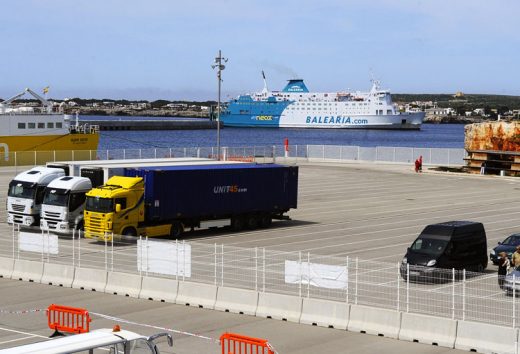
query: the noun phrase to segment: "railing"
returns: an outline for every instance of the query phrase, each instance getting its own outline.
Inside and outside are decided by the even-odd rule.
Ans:
[[[415,272],[432,268],[414,269],[400,263],[389,263],[350,257],[338,257],[319,255],[306,252],[285,252],[255,248],[245,248],[216,244],[141,238],[122,238],[116,242],[98,242],[74,236],[70,240],[47,234],[28,237],[24,233],[13,230],[12,237],[0,238],[0,256],[69,265],[84,268],[93,268],[187,281],[273,293],[285,294],[306,298],[324,299],[346,303],[367,305],[413,313],[427,314],[454,319],[478,321],[520,328],[520,309],[518,297],[520,289],[520,281],[510,274],[501,289],[496,272],[484,273],[450,270],[439,270],[417,278]]]
[[[221,156],[222,160],[230,160],[234,158],[252,158],[260,162],[292,162],[305,161],[361,162],[412,164],[419,156],[423,156],[423,165],[464,166],[464,159],[467,155],[465,149],[437,148],[380,147],[341,146],[329,145],[289,145],[287,151],[283,145],[279,146],[229,147],[221,147]],[[183,157],[194,157],[205,158],[217,156],[217,147],[190,147],[182,148],[176,147],[174,148],[132,149],[97,150],[47,151],[29,151],[7,152],[0,161],[0,166],[27,166],[42,165],[47,162],[64,161],[125,159],[145,159]]]

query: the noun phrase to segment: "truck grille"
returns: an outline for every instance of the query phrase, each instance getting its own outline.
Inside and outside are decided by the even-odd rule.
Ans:
[[[60,217],[60,213],[58,212],[54,212],[44,211],[43,213],[43,217],[46,218],[52,218],[59,219]]]
[[[24,205],[16,204],[11,204],[11,207],[13,211],[18,212],[24,212],[25,208],[25,206]]]

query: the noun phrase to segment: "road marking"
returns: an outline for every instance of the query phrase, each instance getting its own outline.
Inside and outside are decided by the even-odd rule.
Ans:
[[[0,345],[13,342],[17,341],[26,340],[24,339],[34,338],[34,336],[32,335],[30,336],[24,337],[10,340],[6,341],[4,341],[0,342]]]
[[[39,335],[26,332],[16,330],[0,327],[0,330],[11,332],[15,333],[22,334],[34,337],[44,338],[48,339],[48,337],[46,336]]]

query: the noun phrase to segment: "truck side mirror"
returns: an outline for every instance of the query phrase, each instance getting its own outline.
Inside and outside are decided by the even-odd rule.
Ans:
[[[116,204],[115,210],[117,214],[118,213],[121,211],[121,204]]]

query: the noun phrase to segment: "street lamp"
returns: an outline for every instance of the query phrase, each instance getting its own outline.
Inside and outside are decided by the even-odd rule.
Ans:
[[[214,63],[212,66],[213,69],[218,68],[217,72],[218,86],[218,93],[217,116],[217,152],[218,160],[220,160],[220,123],[220,112],[221,90],[221,73],[225,68],[223,62],[226,63],[228,59],[222,57],[221,50],[219,50],[218,55],[215,59]]]

